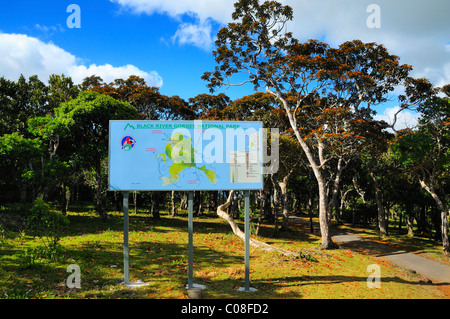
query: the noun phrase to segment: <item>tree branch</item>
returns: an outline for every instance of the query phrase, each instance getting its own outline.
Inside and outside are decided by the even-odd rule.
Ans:
[[[223,204],[218,206],[217,211],[217,215],[228,222],[231,227],[234,234],[238,236],[241,240],[245,241],[245,234],[239,227],[234,220],[233,217],[226,212],[226,209],[230,206],[232,198],[233,198],[234,190],[231,190],[228,196],[227,201]],[[277,251],[286,256],[298,256],[299,254],[291,251],[276,247],[254,239],[250,237],[250,245],[259,249],[266,251]]]

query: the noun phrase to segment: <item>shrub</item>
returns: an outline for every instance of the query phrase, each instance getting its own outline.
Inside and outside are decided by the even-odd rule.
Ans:
[[[47,247],[47,248],[56,247],[60,239],[63,229],[69,222],[68,218],[61,213],[50,209],[50,206],[38,197],[34,202],[26,221],[28,231],[34,236],[42,239]]]

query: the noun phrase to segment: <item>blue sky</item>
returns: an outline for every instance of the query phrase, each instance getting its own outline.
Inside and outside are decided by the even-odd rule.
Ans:
[[[161,84],[158,79],[162,80],[161,93],[169,95],[179,95],[185,99],[207,91],[205,82],[200,79],[203,72],[214,68],[214,63],[211,51],[191,45],[183,45],[172,39],[175,34],[180,23],[179,19],[159,14],[135,14],[123,9],[120,5],[107,1],[98,0],[94,1],[25,1],[4,3],[0,15],[0,29],[3,34],[23,34],[40,40],[45,43],[51,43],[76,57],[76,64],[88,67],[93,64],[98,66],[109,64],[116,68],[131,65],[146,73],[156,72],[158,75],[153,84]],[[67,28],[66,21],[72,12],[66,12],[67,6],[73,2],[80,7],[81,28]],[[25,67],[21,72],[28,73]],[[123,76],[127,77],[127,72],[123,72]],[[191,20],[188,16],[184,20]]]
[[[203,72],[213,70],[215,65],[212,54],[214,37],[220,28],[230,22],[234,0],[98,0],[38,1],[22,0],[18,1],[3,1],[0,5],[0,76],[16,80],[22,72],[26,77],[37,73],[44,82],[51,73],[63,73],[72,77],[76,82],[89,75],[96,74],[102,76],[107,83],[118,77],[125,78],[132,74],[140,75],[151,85],[160,86],[161,93],[171,96],[178,95],[185,99],[208,92],[205,81],[200,79]],[[294,21],[288,25],[288,30],[300,39],[318,38],[336,46],[345,41],[358,38],[364,41],[373,41],[385,44],[391,53],[399,55],[402,62],[414,65],[414,76],[427,77],[437,86],[450,83],[450,18],[450,1],[442,0],[282,0],[294,8]],[[67,12],[67,8],[71,3],[80,7],[81,28],[69,28],[66,22],[72,12]],[[378,28],[369,28],[367,21],[372,13],[369,9],[369,4],[376,4],[380,11],[380,24]],[[221,90],[234,99],[254,92],[251,86]],[[378,112],[387,115],[394,110],[395,104],[388,104]],[[413,122],[415,115],[410,114]]]

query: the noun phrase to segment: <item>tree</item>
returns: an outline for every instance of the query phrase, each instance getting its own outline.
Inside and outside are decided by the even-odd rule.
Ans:
[[[70,77],[66,77],[64,74],[60,75],[53,74],[49,76],[48,86],[47,97],[48,102],[47,113],[52,114],[54,109],[60,106],[60,104],[69,100],[76,98],[80,91],[79,85],[75,85]]]
[[[280,160],[278,172],[271,174],[271,179],[274,185],[274,189],[280,189],[280,200],[282,207],[282,221],[281,230],[285,231],[289,230],[289,213],[290,215],[288,192],[288,188],[290,180],[294,174],[299,169],[302,162],[297,155],[301,152],[299,144],[292,135],[284,134],[280,134],[279,138]]]
[[[449,198],[448,190],[450,182],[449,178],[450,169],[450,96],[443,98],[436,97],[431,99],[422,105],[419,109],[422,113],[422,117],[419,121],[419,128],[415,131],[408,130],[401,132],[392,147],[392,155],[405,170],[419,181],[421,187],[430,194],[441,212],[441,228],[443,251],[443,255],[450,256],[450,244],[448,236],[448,218],[450,207],[448,204]],[[450,86],[446,86],[442,91],[448,93],[444,90]]]
[[[28,135],[27,128],[27,120],[32,117],[43,116],[48,113],[47,92],[48,88],[44,83],[40,81],[36,75],[32,76],[27,80],[22,74],[16,82],[8,80],[4,78],[0,78],[0,134],[9,134],[14,132],[18,132],[24,135]]]
[[[15,133],[0,135],[0,186],[5,187],[5,189],[14,189],[19,191],[20,197],[20,202],[24,202],[26,199],[26,194],[27,186],[32,185],[33,181],[39,170],[39,158],[43,151],[41,141],[38,139],[29,139],[18,133],[14,132]]]
[[[133,75],[127,79],[117,79],[108,84],[104,83],[101,77],[93,76],[85,78],[80,87],[84,90],[88,90],[108,95],[118,100],[130,103],[137,111],[140,115],[141,119],[150,120],[165,120],[194,119],[194,111],[188,107],[188,103],[178,96],[169,97],[161,94],[158,87],[152,87],[148,86],[143,78]]]
[[[209,82],[208,87],[212,90],[222,86],[233,86],[251,83],[256,90],[262,87],[279,101],[285,111],[291,127],[307,158],[318,184],[319,200],[319,215],[323,249],[334,248],[329,229],[330,209],[336,199],[341,175],[350,158],[364,141],[364,126],[375,126],[373,106],[386,101],[388,93],[401,83],[406,86],[405,94],[400,97],[401,108],[405,108],[429,96],[430,84],[425,80],[416,80],[408,77],[411,67],[407,65],[399,65],[399,57],[389,54],[384,46],[373,43],[363,43],[357,40],[344,43],[335,49],[317,40],[310,40],[305,43],[299,43],[285,28],[288,22],[293,19],[293,9],[274,1],[266,1],[260,5],[259,0],[240,0],[235,5],[235,10],[232,15],[234,22],[230,23],[218,32],[216,43],[217,49],[213,52],[217,65],[214,72],[205,72],[202,78]],[[234,82],[236,74],[244,73],[246,78]],[[355,127],[361,128],[355,132]]]
[[[58,136],[58,144],[62,144],[63,148],[70,149],[71,153],[70,160],[78,163],[79,167],[91,172],[95,187],[96,207],[97,211],[102,218],[107,218],[108,216],[103,207],[104,183],[104,162],[108,154],[108,142],[109,120],[125,120],[138,119],[139,117],[136,111],[129,103],[118,101],[109,96],[102,94],[88,91],[80,93],[77,98],[63,103],[59,107],[54,110],[54,117],[34,120],[41,123],[41,130],[48,130],[48,136]],[[58,134],[56,130],[61,130],[65,133]],[[60,139],[61,134],[65,137]]]
[[[383,186],[383,179],[386,179],[386,172],[392,169],[389,164],[389,156],[387,155],[388,141],[391,136],[391,134],[385,131],[381,131],[367,136],[367,143],[365,143],[364,148],[359,156],[362,166],[372,181],[375,193],[375,199],[377,207],[378,227],[380,236],[388,236],[388,227],[387,216],[384,204],[383,203],[383,194],[382,190]],[[357,189],[357,185],[355,183],[355,189]]]
[[[221,115],[216,114],[222,112],[228,106],[230,102],[230,98],[221,92],[219,95],[200,94],[195,97],[188,99],[192,109],[195,111],[197,118],[202,119],[208,119],[212,120],[217,118],[221,119]]]
[[[52,186],[56,186],[61,179],[67,172],[67,163],[58,160],[55,156],[58,145],[58,134],[50,134],[49,130],[43,128],[43,124],[51,120],[54,108],[64,101],[74,98],[78,93],[78,87],[74,85],[71,79],[64,76],[50,75],[48,85],[44,84],[36,75],[30,76],[27,80],[22,74],[16,82],[0,78],[0,133],[8,143],[19,143],[19,149],[29,144],[33,137],[38,137],[42,145],[48,142],[48,156],[46,156],[45,148],[41,145],[41,150],[35,159],[36,153],[30,149],[30,156],[23,159],[27,162],[27,172],[23,174],[22,179],[15,179],[18,183],[22,201],[26,199],[27,191],[31,186],[33,197],[37,194],[39,198],[47,198],[48,193]]]
[[[17,117],[21,114],[17,111],[15,99],[17,94],[17,86],[15,82],[1,77],[0,80],[0,135],[7,134],[14,132],[18,132],[19,130],[16,123]]]
[[[195,111],[189,107],[188,103],[178,96],[169,97],[160,93],[158,87],[152,87],[147,85],[144,79],[138,76],[132,75],[125,79],[117,79],[108,84],[104,83],[101,77],[97,76],[86,77],[81,85],[81,89],[105,94],[117,100],[128,103],[137,111],[141,120],[191,120],[195,118]],[[157,192],[150,193],[151,211],[155,218],[159,218],[159,206],[163,199]]]

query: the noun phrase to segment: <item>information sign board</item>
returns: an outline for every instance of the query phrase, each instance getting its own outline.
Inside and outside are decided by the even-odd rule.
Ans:
[[[159,191],[232,190],[258,190],[263,188],[262,143],[262,122],[234,121],[110,121],[109,140],[109,191]]]

